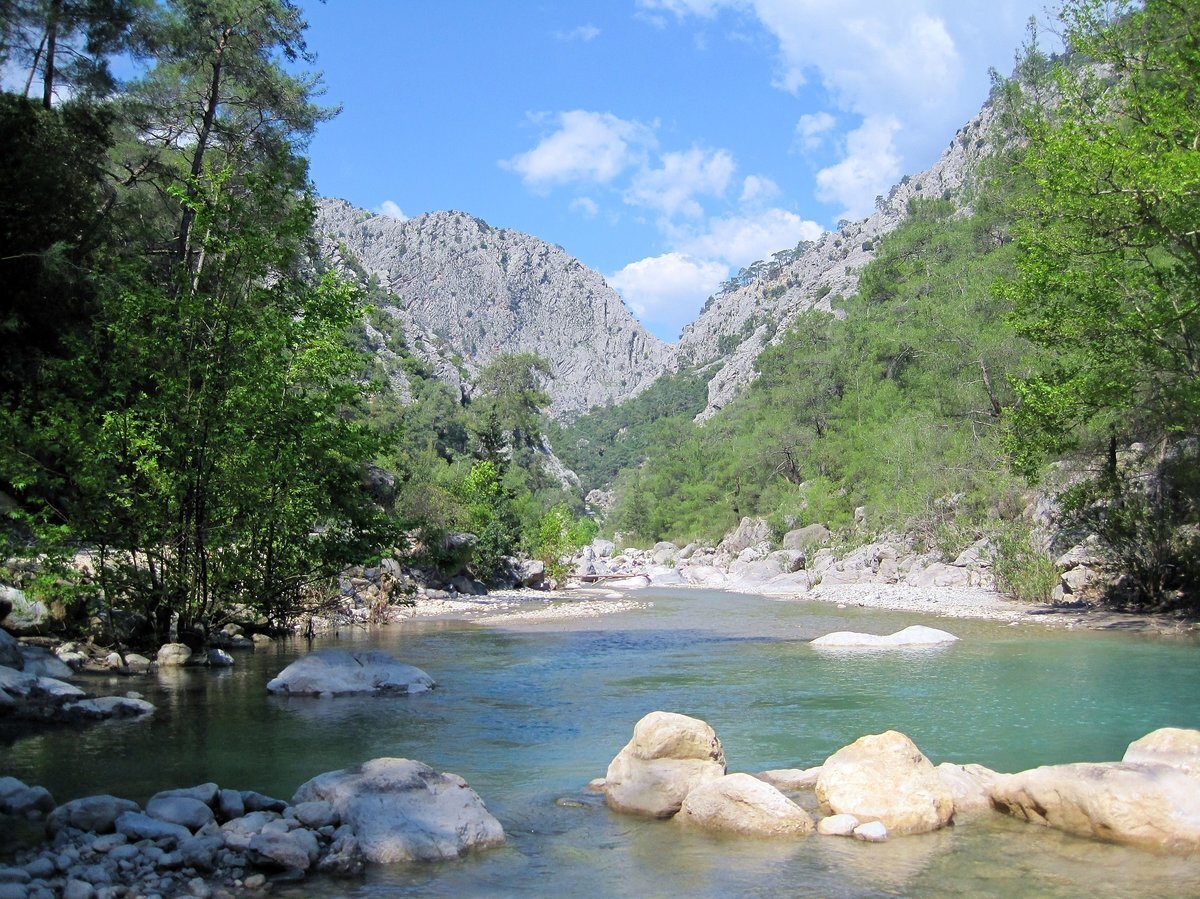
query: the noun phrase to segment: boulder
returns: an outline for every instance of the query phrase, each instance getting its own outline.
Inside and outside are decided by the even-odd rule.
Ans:
[[[847,814],[836,814],[823,818],[817,822],[816,829],[819,834],[834,836],[852,836],[861,823],[855,816]]]
[[[428,674],[418,668],[400,662],[388,654],[376,651],[354,651],[327,649],[310,653],[289,665],[267,684],[267,690],[272,693],[295,695],[337,695],[361,693],[396,693],[405,694],[424,693],[436,685]]]
[[[827,545],[831,539],[832,535],[828,528],[820,524],[813,524],[806,527],[789,531],[784,536],[781,544],[783,549],[798,550],[804,552]]]
[[[235,663],[234,659],[229,653],[222,649],[218,648],[213,648],[208,650],[205,656],[205,663],[210,667],[219,668],[232,667]]]
[[[366,860],[377,863],[432,861],[456,858],[471,850],[501,845],[505,838],[502,826],[487,810],[479,796],[457,774],[439,773],[419,761],[382,757],[356,767],[325,773],[300,786],[292,800],[296,804],[319,801],[329,802],[352,831]]]
[[[615,549],[613,542],[602,538],[596,538],[592,543],[593,552],[597,558],[605,559],[613,556]],[[589,495],[588,503],[591,502],[590,498],[592,494],[600,491],[592,491]]]
[[[848,631],[834,632],[812,640],[810,645],[817,647],[846,648],[895,648],[933,646],[955,642],[958,638],[950,633],[929,627],[914,625],[889,635],[882,636]]]
[[[75,672],[55,655],[48,650],[41,647],[21,645],[20,650],[24,658],[24,672],[42,677],[60,679],[72,677]]]
[[[677,818],[685,822],[703,827],[747,835],[770,836],[799,836],[811,833],[815,825],[809,813],[786,797],[776,788],[748,774],[735,773],[699,784],[686,795]]]
[[[151,798],[145,808],[145,814],[158,820],[182,826],[193,832],[216,819],[209,805],[197,798],[185,795],[160,795]]]
[[[23,634],[36,632],[50,617],[50,611],[44,602],[31,599],[21,590],[5,585],[0,585],[0,594],[11,606],[9,611],[2,619],[5,626],[12,631]]]
[[[678,560],[679,552],[679,548],[674,543],[666,541],[660,541],[654,545],[649,556],[654,565],[667,565]]]
[[[108,795],[98,795],[69,801],[59,806],[50,814],[46,823],[47,833],[52,836],[67,827],[98,834],[111,833],[119,816],[127,812],[135,812],[140,810],[140,806],[132,801]]]
[[[887,840],[888,836],[888,830],[885,824],[881,821],[869,821],[861,824],[854,828],[853,835],[856,839],[867,842],[883,842]]]
[[[25,659],[18,641],[4,629],[0,627],[0,665],[18,671],[24,670]]]
[[[644,716],[635,726],[632,738],[609,765],[605,781],[605,800],[613,810],[656,817],[668,817],[677,813],[689,792],[701,784],[725,776],[725,758],[722,746],[713,729],[704,721],[675,713],[657,711]]]
[[[1127,763],[1164,764],[1178,769],[1189,774],[1200,775],[1200,730],[1168,727],[1156,730],[1130,744],[1122,760]]]
[[[837,814],[851,814],[863,821],[881,820],[891,834],[915,834],[936,830],[950,823],[954,809],[953,796],[939,778],[933,766],[908,737],[894,730],[882,734],[865,736],[826,759],[816,783],[816,794],[819,801]]]
[[[717,550],[735,556],[747,548],[760,543],[769,542],[771,533],[769,523],[763,518],[755,518],[743,517],[736,529],[725,536],[718,545]]]
[[[133,696],[109,696],[82,700],[65,706],[63,710],[69,720],[100,720],[116,718],[135,718],[153,714],[156,709],[150,702]]]
[[[992,811],[991,798],[991,789],[999,776],[996,772],[977,764],[962,765],[943,763],[936,767],[937,776],[953,798],[955,819],[959,820],[966,815]]]
[[[993,806],[1000,811],[1033,822],[1081,836],[1139,846],[1153,850],[1189,854],[1200,852],[1200,781],[1170,764],[1084,763],[1049,766],[998,777],[991,794]]]
[[[149,840],[157,841],[161,840],[177,843],[190,838],[192,834],[187,828],[181,825],[157,819],[136,811],[126,811],[118,816],[114,825],[117,833],[122,834],[132,841]]]
[[[819,766],[806,769],[774,769],[761,772],[754,776],[779,789],[793,791],[813,789],[821,770]]]
[[[319,844],[314,834],[307,830],[301,828],[294,830],[282,832],[263,830],[251,838],[248,847],[250,857],[258,864],[266,866],[305,871],[317,860],[319,853]]]
[[[30,787],[15,777],[0,777],[0,814],[5,814],[24,817],[48,814],[54,810],[55,804],[52,796],[46,788],[39,786]]]
[[[191,649],[183,643],[169,643],[163,645],[157,652],[156,659],[160,668],[181,667],[188,664],[192,655]]]
[[[525,560],[520,563],[517,573],[517,581],[520,586],[533,589],[540,589],[544,587],[546,574],[545,563],[540,560]]]

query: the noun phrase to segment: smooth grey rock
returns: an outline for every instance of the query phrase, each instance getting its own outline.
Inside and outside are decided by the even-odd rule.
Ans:
[[[108,795],[98,795],[69,801],[57,807],[49,816],[46,824],[47,832],[52,836],[66,827],[99,834],[109,833],[113,831],[117,818],[124,813],[140,811],[140,807],[136,802]]]
[[[214,805],[220,791],[216,783],[209,782],[192,787],[171,789],[158,792],[151,797],[151,801],[158,799],[179,797],[196,800],[208,806]]]
[[[219,668],[231,667],[235,665],[235,660],[229,653],[222,649],[218,648],[208,649],[205,655],[206,664],[210,667]]]
[[[725,776],[725,757],[720,741],[711,727],[701,720],[674,713],[657,711],[645,716],[635,725],[632,738],[608,766],[604,787],[606,802],[613,810],[655,817],[669,817],[677,812],[690,791],[705,782]]]
[[[822,835],[839,836],[852,836],[861,823],[855,816],[847,814],[835,814],[821,819],[816,826],[817,832]]]
[[[186,827],[154,818],[140,812],[126,811],[115,820],[115,829],[132,840],[168,840],[178,842],[189,838],[193,835]]]
[[[885,842],[888,838],[888,830],[885,824],[881,821],[870,821],[861,824],[854,828],[853,835],[856,839],[868,842]]]
[[[49,814],[55,807],[54,799],[46,788],[39,786],[28,786],[17,778],[6,776],[0,778],[0,813],[18,816]]]
[[[434,681],[421,669],[400,662],[388,654],[376,651],[362,652],[328,649],[310,653],[289,665],[267,684],[268,692],[293,695],[339,695],[359,693],[422,693],[434,688]]]
[[[263,812],[280,814],[289,806],[286,801],[254,791],[241,791],[241,796],[246,813]]]
[[[24,658],[24,672],[42,677],[48,677],[58,679],[70,678],[75,674],[74,670],[63,662],[55,655],[45,648],[34,646],[28,646],[22,644],[19,649]]]
[[[224,848],[225,843],[221,836],[211,835],[191,837],[180,841],[177,850],[182,859],[184,866],[194,868],[198,870],[209,871],[215,866],[218,853]]]
[[[63,708],[72,719],[83,720],[96,720],[114,718],[135,718],[150,715],[155,712],[155,707],[147,701],[125,696],[110,696],[78,701]]]
[[[84,880],[72,878],[67,880],[63,888],[63,899],[94,899],[95,895],[95,891],[92,885]]]
[[[311,801],[300,803],[292,807],[297,820],[306,827],[314,830],[327,826],[337,826],[340,822],[340,817],[332,804],[326,801]]]
[[[225,822],[242,816],[246,811],[244,802],[239,791],[228,789],[222,789],[219,793],[216,804],[216,809],[219,820]]]
[[[194,832],[215,819],[214,812],[207,804],[196,798],[179,795],[157,795],[149,800],[145,808],[145,814],[158,820],[184,827],[190,832]]]
[[[805,527],[788,531],[784,536],[781,542],[782,549],[798,550],[804,552],[827,545],[833,536],[827,527],[820,524],[812,524]]]
[[[305,871],[316,861],[319,854],[319,847],[317,839],[310,831],[303,829],[282,832],[265,830],[252,837],[249,844],[250,857],[259,864],[265,864]]]
[[[160,668],[181,667],[190,663],[192,656],[192,650],[184,644],[178,643],[168,643],[160,647],[156,656],[156,660]]]
[[[688,792],[677,817],[684,822],[705,828],[757,836],[801,836],[812,832],[815,823],[809,813],[772,786],[748,774],[729,774],[720,778],[704,782]]]
[[[472,850],[501,845],[505,839],[502,825],[488,812],[479,796],[456,774],[440,774],[423,763],[406,759],[380,758],[356,767],[322,774],[302,785],[292,799],[296,803],[324,800],[330,802],[355,835],[367,860],[378,863],[451,859]]]

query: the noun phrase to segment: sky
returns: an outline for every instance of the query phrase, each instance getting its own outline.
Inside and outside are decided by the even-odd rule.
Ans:
[[[901,176],[926,169],[987,98],[991,67],[1008,74],[1032,13],[1046,19],[1040,0],[328,0],[300,0],[310,25],[307,38],[326,87],[324,102],[341,106],[340,115],[320,127],[309,147],[312,178],[320,195],[342,198],[371,211],[402,218],[440,210],[458,210],[556,244],[604,276],[652,333],[673,342],[722,282],[746,265],[834,228],[841,218],[862,218]]]

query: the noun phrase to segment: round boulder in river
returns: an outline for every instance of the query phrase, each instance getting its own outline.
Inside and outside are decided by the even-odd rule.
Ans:
[[[392,693],[409,694],[426,692],[435,686],[433,679],[421,669],[401,662],[388,654],[376,651],[361,652],[327,649],[311,653],[290,664],[266,685],[270,693],[297,695],[331,695],[374,693]]]

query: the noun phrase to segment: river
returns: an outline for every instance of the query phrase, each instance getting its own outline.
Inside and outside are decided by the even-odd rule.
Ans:
[[[756,896],[1200,896],[1200,859],[1173,858],[1067,836],[998,816],[963,823],[937,833],[873,844],[816,835],[800,840],[751,840],[685,830],[676,823],[616,815],[579,792],[590,779],[601,776],[642,715],[656,709],[686,713],[710,722],[723,742],[730,771],[812,766],[864,734],[896,728],[910,736],[933,762],[976,762],[1004,772],[1063,762],[1119,760],[1129,742],[1160,726],[1200,727],[1200,647],[1196,642],[916,616],[699,590],[645,590],[635,596],[649,607],[594,618],[508,623],[504,627],[425,619],[322,638],[315,645],[383,649],[433,675],[439,689],[413,697],[305,699],[268,697],[263,684],[308,646],[299,639],[238,655],[235,668],[219,671],[192,669],[86,684],[94,692],[140,691],[159,708],[152,720],[8,737],[0,772],[48,787],[58,801],[105,791],[143,801],[159,789],[207,782],[289,798],[298,785],[319,773],[382,756],[409,757],[464,776],[507,829],[508,846],[450,864],[373,867],[362,882],[311,880],[275,895],[701,897]],[[806,641],[832,630],[892,631],[916,622],[951,630],[961,641],[944,648],[880,652],[816,650]]]

